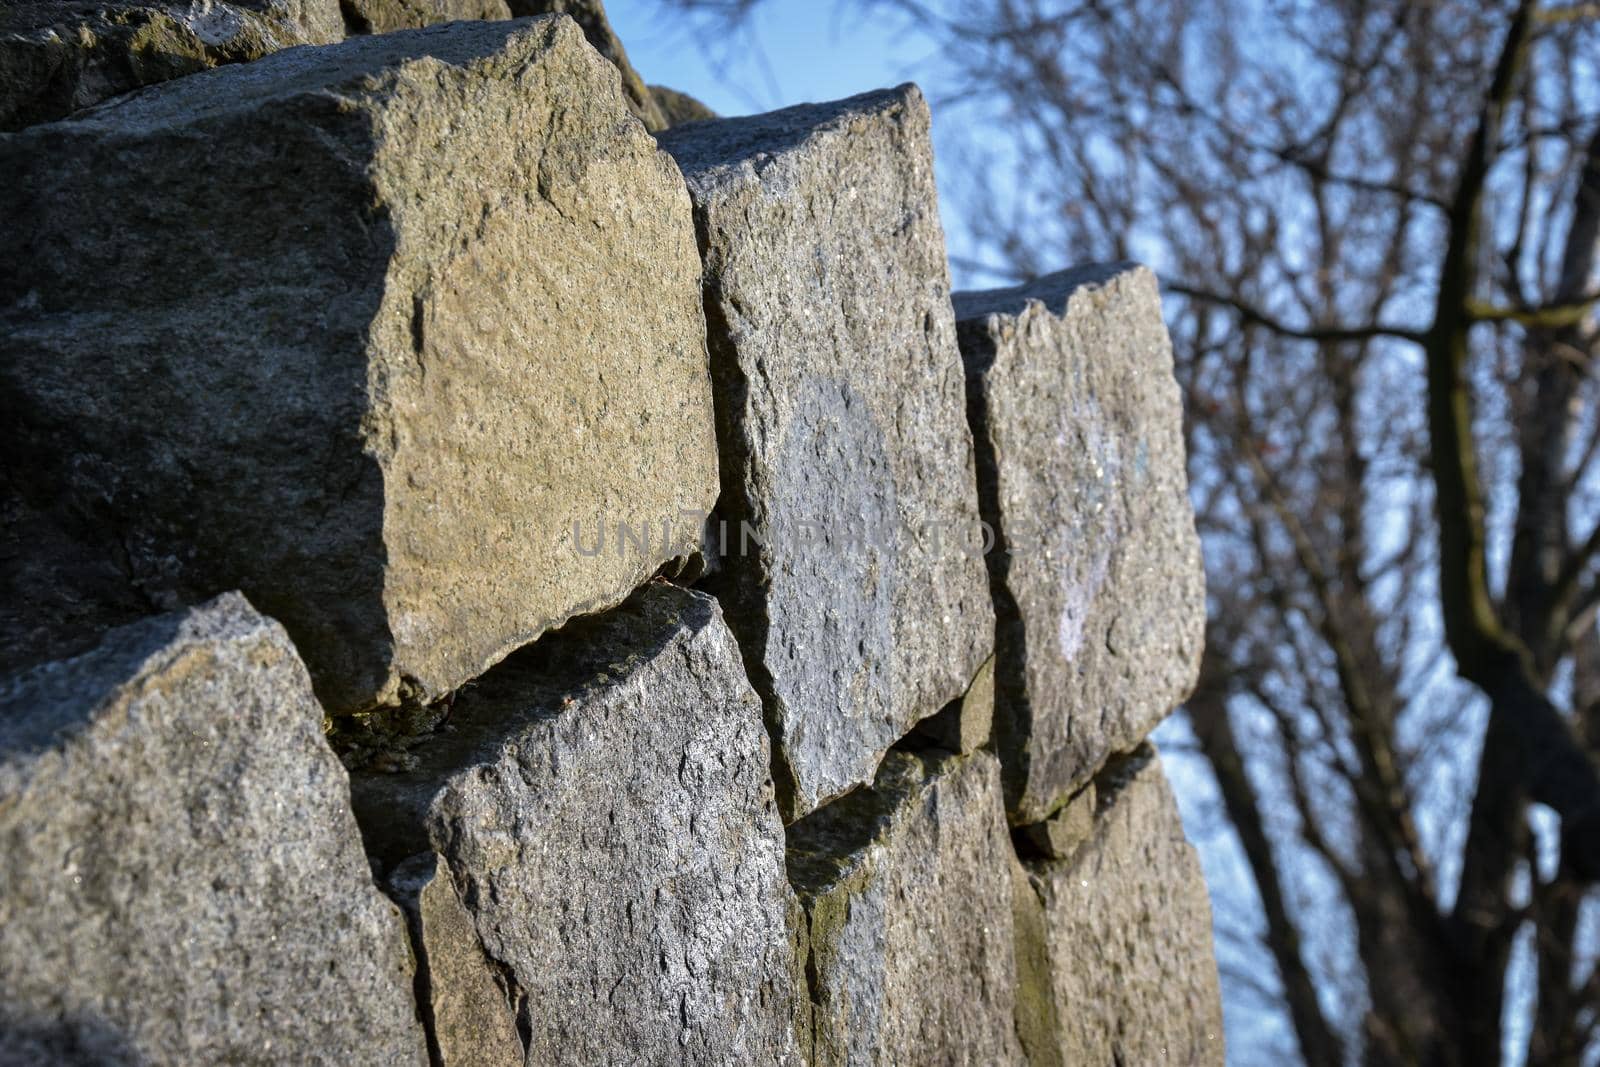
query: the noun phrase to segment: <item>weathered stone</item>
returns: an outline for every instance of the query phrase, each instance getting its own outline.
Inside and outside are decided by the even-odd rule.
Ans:
[[[629,108],[652,132],[667,128],[668,123],[660,110],[655,96],[631,64],[622,43],[612,28],[601,0],[509,0],[511,11],[518,16],[564,14],[575,20],[592,46],[614,65],[621,78],[623,92]]]
[[[714,600],[658,581],[612,612],[578,621],[509,658],[457,698],[447,731],[413,752],[419,765],[402,775],[356,774],[354,796],[370,848],[382,863],[429,849],[443,855],[475,932],[474,946],[438,945],[433,939],[459,936],[441,924],[424,932],[424,958],[483,951],[495,964],[527,1042],[527,1064],[631,1062],[641,1057],[688,1063],[770,1063],[796,1060],[782,829],[772,792],[760,705],[745,679],[737,648]]]
[[[790,821],[871,778],[884,751],[915,724],[961,694],[993,647],[992,618],[982,560],[972,543],[978,511],[930,152],[927,107],[914,85],[825,105],[803,106],[749,118],[690,124],[660,135],[689,180],[706,268],[705,291],[722,462],[726,554],[715,580],[764,700],[777,747],[780,800]]]
[[[1071,797],[1054,813],[1042,822],[1020,827],[1019,831],[1032,849],[1045,858],[1061,860],[1070,858],[1081,844],[1089,838],[1093,831],[1096,794],[1095,786],[1091,782]]]
[[[8,667],[63,658],[94,647],[108,629],[142,619],[161,610],[130,584],[118,561],[122,551],[114,535],[23,500],[6,473],[0,471],[0,660]]]
[[[331,712],[440,698],[567,617],[617,603],[665,561],[699,549],[699,524],[664,530],[661,523],[711,507],[718,492],[714,435],[691,207],[675,164],[626,113],[614,75],[567,18],[493,23],[467,22],[279,53],[255,63],[206,72],[0,139],[0,167],[11,184],[0,204],[0,400],[12,428],[1,467],[10,490],[107,551],[146,601],[171,607],[238,586],[293,635]],[[577,524],[651,520],[649,544],[585,554]],[[9,585],[38,559],[27,551],[2,563]],[[19,628],[50,629],[51,620],[6,618]]]
[[[980,668],[964,695],[933,716],[923,720],[914,727],[911,740],[924,742],[961,754],[970,753],[988,744],[992,736],[995,701],[993,668],[994,660],[991,656]]]
[[[525,1057],[512,1006],[495,979],[494,966],[482,950],[470,914],[461,901],[447,865],[436,853],[428,852],[402,862],[386,879],[391,895],[404,907],[419,956],[418,967],[424,979],[417,986],[432,1048],[438,1067],[501,1067],[522,1064]]]
[[[591,45],[618,70],[628,109],[653,132],[679,122],[715,116],[699,102],[681,93],[646,85],[629,60],[625,48],[612,27],[601,0],[341,0],[347,32],[355,34],[391,32],[458,20],[477,19],[492,20],[555,14],[569,15],[578,25]],[[673,118],[666,113],[669,107],[673,110]]]
[[[0,684],[0,1063],[427,1063],[412,994],[412,964],[401,914],[375,889],[350,807],[347,775],[320,734],[322,717],[306,673],[282,629],[232,593],[188,612],[162,616],[113,631],[88,655],[39,667]]]
[[[955,304],[967,375],[984,519],[996,530],[995,550],[988,557],[997,615],[997,744],[1006,768],[1008,804],[1017,823],[1040,822],[1066,794],[1089,779],[1110,753],[1131,750],[1190,691],[1197,674],[1204,627],[1204,577],[1187,485],[1180,399],[1154,277],[1144,268],[1120,264],[1055,274],[1018,289],[956,295]]]
[[[450,21],[479,19],[486,20],[502,20],[511,18],[512,14],[506,0],[341,0],[347,32],[354,34],[369,33],[387,33],[405,29],[419,28]]]
[[[682,125],[691,122],[714,120],[720,117],[715,111],[697,99],[685,93],[664,86],[650,85],[648,89],[656,104],[667,127]]]
[[[245,62],[294,45],[330,43],[342,39],[343,29],[338,0],[216,0],[203,4],[171,0],[29,0],[0,6],[0,132],[56,119],[121,93],[224,64]]]
[[[1011,872],[1014,859],[1008,836],[998,764],[992,755],[917,754],[895,750],[888,753],[873,784],[829,805],[789,828],[789,872],[805,914],[804,942],[809,952],[812,1064],[1001,1064],[1022,1061],[1014,1028],[1016,971],[1013,945]]]
[[[1031,893],[1018,892],[1016,926],[1027,945],[1021,965],[1017,1029],[1032,1064],[1222,1064],[1224,1047],[1207,890],[1157,757],[1147,747],[1100,776],[1094,833],[1069,861],[1028,865]]]

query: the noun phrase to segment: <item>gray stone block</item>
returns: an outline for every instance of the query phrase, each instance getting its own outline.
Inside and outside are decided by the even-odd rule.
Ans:
[[[774,800],[759,702],[745,679],[738,651],[713,599],[656,581],[614,611],[577,622],[508,659],[458,697],[446,731],[413,751],[418,765],[402,775],[356,774],[353,797],[370,845],[385,865],[422,851],[442,855],[451,879],[439,891],[455,893],[471,924],[424,923],[423,958],[459,960],[481,950],[502,980],[505,1000],[477,1007],[457,1005],[456,1018],[509,1010],[525,1036],[528,1067],[554,1062],[797,1063],[791,1016],[793,997],[782,830]],[[433,975],[434,999],[449,985]]]
[[[1027,865],[1029,892],[1018,892],[1016,925],[1027,945],[1021,959],[1018,1030],[1032,1064],[1176,1063],[1222,1065],[1225,1055],[1207,888],[1156,755],[1147,747],[1101,774],[1093,835],[1066,861]]]
[[[250,61],[287,47],[338,42],[344,33],[338,0],[217,0],[203,4],[172,0],[25,0],[0,6],[0,132],[57,119],[122,93],[225,64]]]
[[[675,128],[659,137],[685,170],[705,260],[705,293],[722,461],[726,554],[715,580],[765,703],[777,748],[780,798],[790,821],[870,779],[888,746],[961,693],[993,648],[992,620],[983,565],[973,542],[978,513],[960,367],[950,310],[947,267],[934,187],[927,106],[914,85],[837,102]]]
[[[649,85],[648,89],[661,113],[664,123],[668,127],[694,122],[714,120],[720,116],[704,103],[688,94],[665,86]]]
[[[1012,906],[1012,854],[1004,812],[999,766],[992,755],[915,754],[897,750],[889,752],[873,784],[829,805],[789,828],[789,872],[804,912],[811,1003],[813,1067],[840,1064],[1020,1064],[1022,1055],[1014,1029],[1016,974]]]
[[[447,864],[437,853],[427,852],[400,863],[386,879],[389,895],[404,907],[414,946],[419,950],[418,968],[422,978],[417,987],[436,1067],[520,1067],[525,1057],[514,1010],[497,980],[494,963],[485,954]]]
[[[1187,485],[1181,404],[1155,278],[1145,269],[1127,264],[1058,273],[1017,289],[957,294],[955,304],[967,377],[984,519],[995,529],[996,545],[988,557],[997,615],[997,745],[1006,768],[1008,802],[1015,823],[1039,822],[1114,753],[1130,751],[1188,694],[1197,676],[1204,631],[1204,574]]]
[[[518,16],[561,14],[569,16],[577,23],[592,46],[615,67],[621,80],[623,93],[630,111],[652,131],[664,129],[668,124],[656,97],[630,62],[623,44],[612,27],[601,0],[509,0],[512,13]]]
[[[354,33],[388,33],[400,30],[418,28],[456,20],[502,20],[512,18],[512,13],[506,0],[341,0],[348,31]]]
[[[694,231],[680,172],[625,109],[615,75],[567,18],[463,23],[278,53],[254,63],[202,73],[0,140],[0,166],[12,184],[0,204],[0,401],[12,430],[0,472],[9,491],[98,547],[149,604],[172,608],[236,586],[289,629],[330,712],[439,699],[566,618],[617,603],[666,561],[698,550],[700,527],[679,514],[709,510],[717,495],[717,469]],[[592,551],[592,526],[650,522],[647,545]],[[19,587],[41,556],[27,550],[4,561],[6,583]],[[39,650],[54,621],[6,617]],[[92,605],[71,616],[80,633],[92,629]]]
[[[111,632],[94,652],[5,679],[0,689],[0,1063],[428,1063],[412,992],[412,961],[402,915],[374,886],[350,806],[347,775],[321,735],[322,717],[304,668],[282,629],[232,593],[187,612],[158,617]]]

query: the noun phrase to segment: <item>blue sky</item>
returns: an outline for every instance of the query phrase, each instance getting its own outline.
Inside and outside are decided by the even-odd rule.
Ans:
[[[663,15],[656,0],[610,0],[607,11],[634,64],[647,81],[686,91],[724,115],[746,114],[803,102],[835,99],[913,79],[915,73],[927,74],[928,42],[895,31],[884,19],[839,14],[832,5],[816,3],[767,3],[751,19],[755,40],[735,40],[706,50],[703,36],[681,16]],[[737,57],[722,70],[717,67],[725,52]]]
[[[962,228],[956,224],[948,162],[953,156],[955,114],[940,103],[948,92],[933,43],[900,19],[881,14],[868,16],[825,1],[772,0],[759,6],[746,31],[730,39],[710,39],[706,30],[681,14],[664,13],[659,0],[608,0],[607,12],[634,65],[647,82],[664,85],[692,95],[725,117],[755,113],[807,102],[829,101],[910,81],[920,85],[932,105],[936,166],[939,172],[940,204],[947,239],[958,261],[966,250]],[[1001,283],[997,278],[970,278],[957,262],[952,271],[957,288],[981,288]]]

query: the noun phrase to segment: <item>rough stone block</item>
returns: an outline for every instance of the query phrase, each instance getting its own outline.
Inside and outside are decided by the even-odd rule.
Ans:
[[[997,616],[997,743],[1006,768],[1008,801],[1015,823],[1039,822],[1071,791],[1089,779],[1111,753],[1131,751],[1190,690],[1197,675],[1204,630],[1204,576],[1187,483],[1181,407],[1155,277],[1144,269],[1127,264],[1058,273],[1021,288],[956,295],[955,304],[967,378],[984,520],[996,531],[989,564]]]
[[[946,261],[934,187],[927,106],[913,85],[838,102],[675,128],[659,138],[683,168],[694,202],[706,272],[704,282],[723,476],[721,507],[729,535],[716,586],[744,647],[776,741],[779,796],[790,821],[871,778],[884,751],[915,724],[961,694],[994,645],[983,563],[972,539],[978,522],[970,433],[963,416],[962,372],[951,318]]]
[[[601,0],[508,0],[512,13],[518,16],[561,14],[569,16],[577,23],[592,46],[615,66],[621,79],[623,93],[631,112],[651,131],[664,130],[669,123],[661,110],[657,98],[631,64],[621,40],[613,30]]]
[[[216,0],[203,4],[171,0],[27,0],[0,6],[0,132],[60,118],[118,94],[224,64],[245,62],[294,45],[334,43],[344,34],[338,0]]]
[[[1109,768],[1098,781],[1098,804],[1093,835],[1068,861],[1027,865],[1029,892],[1017,892],[1020,973],[1018,1030],[1031,1064],[1222,1064],[1225,1056],[1207,889],[1156,755],[1146,747],[1130,758]]]
[[[412,752],[419,764],[405,774],[357,774],[353,796],[370,846],[383,864],[420,851],[443,856],[460,906],[470,915],[473,945],[462,946],[457,927],[424,924],[423,956],[429,960],[484,952],[509,990],[509,998],[478,1012],[510,1011],[526,1038],[526,1064],[661,1061],[706,1064],[796,1062],[791,1016],[793,998],[782,831],[773,795],[759,701],[745,679],[737,648],[713,599],[656,581],[612,612],[580,621],[509,658],[457,698],[447,731]]]
[[[692,122],[715,120],[720,116],[707,105],[686,93],[665,86],[649,85],[648,89],[658,108],[667,127],[676,126]]]
[[[512,13],[506,0],[341,0],[348,31],[354,33],[385,33],[428,26],[458,20],[502,20],[512,18]]]
[[[0,1052],[4,1063],[427,1063],[412,993],[412,961],[402,917],[374,886],[350,805],[347,775],[321,736],[322,715],[304,669],[282,629],[231,593],[188,612],[162,616],[113,631],[96,650],[0,682]]]
[[[809,953],[812,1064],[997,1064],[1022,1062],[1014,1027],[1016,973],[1012,920],[1012,853],[1005,819],[999,767],[992,755],[917,754],[896,750],[888,753],[873,784],[829,805],[789,828],[789,871],[805,915],[804,941]]]
[[[422,977],[417,988],[437,1067],[520,1067],[525,1057],[513,1010],[496,980],[494,966],[483,950],[447,864],[437,853],[427,852],[402,861],[386,879],[390,895],[404,907],[414,946],[419,950],[418,967]]]
[[[0,138],[0,167],[11,183],[0,205],[0,400],[12,432],[0,469],[8,489],[101,546],[148,602],[175,607],[236,586],[290,630],[331,712],[438,699],[569,616],[616,604],[667,560],[698,550],[700,528],[678,516],[711,508],[718,492],[713,420],[691,208],[677,166],[627,114],[613,73],[567,18],[463,23],[286,52],[157,87],[72,118]],[[629,551],[586,551],[578,525],[649,520],[654,536]],[[37,565],[27,551],[3,562],[9,572]]]

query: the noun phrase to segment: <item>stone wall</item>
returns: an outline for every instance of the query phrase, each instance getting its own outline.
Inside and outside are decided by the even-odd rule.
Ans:
[[[915,86],[729,121],[635,74],[597,3],[520,0],[125,0],[19,4],[0,15],[0,241],[0,407],[6,418],[0,557],[0,1063],[861,1064],[1222,1062],[1206,893],[1148,734],[1193,685],[1202,642],[1203,579],[1186,485],[1179,402],[1154,277],[1133,264],[1078,268],[1009,291],[951,294],[934,187],[927,106]]]

